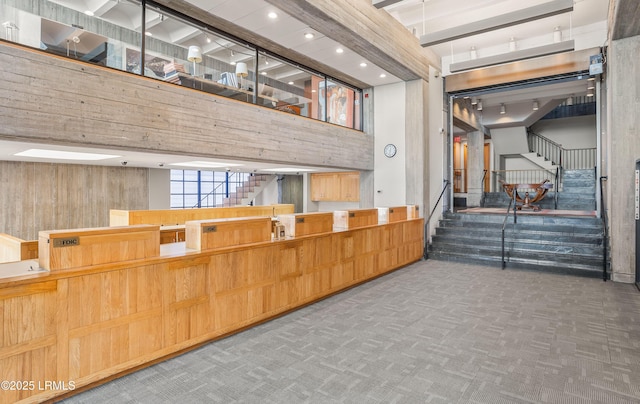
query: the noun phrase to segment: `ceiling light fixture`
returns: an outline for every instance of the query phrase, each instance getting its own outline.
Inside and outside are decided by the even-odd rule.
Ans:
[[[511,37],[509,40],[509,51],[512,52],[516,51],[517,47],[516,41],[514,37]]]
[[[24,151],[13,154],[16,156],[48,159],[69,160],[104,160],[106,159],[122,157],[118,155],[112,155],[93,153],[76,152],[41,149],[29,149]]]
[[[293,81],[289,81],[288,83],[289,85],[293,85],[295,83]]]
[[[173,163],[169,165],[176,166],[182,166],[200,168],[218,168],[236,166],[242,166],[242,164],[234,164],[217,162],[197,161],[189,161],[191,162]]]
[[[500,114],[502,115],[506,114],[506,107],[504,103],[502,103],[500,107]]]
[[[379,77],[382,78],[386,78],[386,74],[385,73],[381,73]]]
[[[535,111],[539,110],[539,104],[537,100],[535,100],[534,99],[533,104],[532,108],[534,112]]]
[[[273,12],[269,12],[268,15],[269,18],[272,19],[276,19],[278,17],[277,13]]]
[[[471,105],[477,105],[478,101],[479,100],[475,97],[472,97],[471,100]]]
[[[363,62],[361,62],[360,65],[360,67],[367,67],[367,63]]]
[[[592,89],[588,89],[587,95],[585,96],[589,97],[593,97],[595,94],[594,95],[594,90]]]
[[[151,37],[149,36],[153,36],[153,34],[151,32],[147,31],[145,31],[145,35]]]
[[[310,32],[308,32],[304,34],[304,37],[308,39],[310,39],[314,38],[314,34]]]
[[[206,41],[207,43],[211,43],[212,42],[211,37],[210,39],[207,35],[206,37]]]
[[[341,54],[345,51],[343,49],[339,47],[339,48],[336,49],[336,53]]]
[[[90,16],[94,16],[94,12],[90,10],[86,10],[84,13],[85,15]]]
[[[311,169],[307,169],[291,167],[282,167],[284,168],[279,168],[265,169],[262,171],[275,172],[285,172],[289,173],[304,172],[311,172],[316,170]]]
[[[477,109],[478,111],[482,111],[483,109],[483,105],[481,100],[479,98],[477,105]]]

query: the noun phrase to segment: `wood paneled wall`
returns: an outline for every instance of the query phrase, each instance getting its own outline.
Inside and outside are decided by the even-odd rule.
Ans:
[[[0,403],[39,402],[66,393],[61,387],[81,387],[184,349],[257,323],[418,260],[422,257],[423,219],[419,219],[354,230],[199,253],[136,261],[128,266],[122,263],[56,272],[44,277],[12,282],[0,280],[0,380],[31,381],[42,383],[47,380],[65,382],[55,388],[42,388],[37,383],[33,390],[15,391],[0,391]]]
[[[36,240],[40,230],[99,227],[109,226],[109,209],[148,209],[148,170],[141,168],[112,167],[66,164],[50,164],[23,162],[0,161],[0,233],[4,233],[26,240]]]
[[[12,44],[0,44],[0,65],[12,67],[3,71],[3,78],[0,82],[0,98],[12,100],[0,106],[0,138],[14,140],[18,139],[83,147],[94,146],[116,148],[147,152],[165,152],[215,158],[226,158],[299,165],[310,165],[361,170],[373,170],[373,137],[359,131],[225,98],[164,82],[22,48]]]

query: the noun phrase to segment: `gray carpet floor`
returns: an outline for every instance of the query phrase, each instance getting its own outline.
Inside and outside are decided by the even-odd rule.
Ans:
[[[68,403],[469,403],[640,403],[640,292],[632,285],[554,274],[479,266],[430,260],[419,262],[373,281],[264,324],[67,399]]]

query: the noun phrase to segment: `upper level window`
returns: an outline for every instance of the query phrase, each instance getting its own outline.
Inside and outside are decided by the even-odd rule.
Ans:
[[[107,0],[105,6],[98,8],[98,12],[86,13],[84,0],[48,0],[17,2],[10,0],[0,0],[0,20],[4,22],[0,34],[1,38],[67,57],[147,76],[151,78],[274,109],[361,130],[360,90],[337,82],[329,77],[289,62],[249,44],[240,43],[203,24],[197,25],[178,16],[163,8],[146,6],[144,24],[142,4],[136,0]]]

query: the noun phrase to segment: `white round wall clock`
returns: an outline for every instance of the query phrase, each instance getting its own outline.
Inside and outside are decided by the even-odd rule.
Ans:
[[[395,145],[393,144],[387,144],[384,148],[384,155],[389,158],[394,157],[397,151],[397,149]]]

